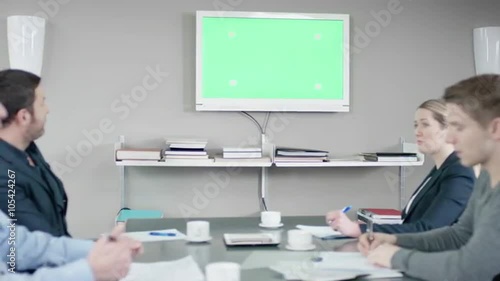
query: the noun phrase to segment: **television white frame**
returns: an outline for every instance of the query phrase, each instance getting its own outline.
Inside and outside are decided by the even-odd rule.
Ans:
[[[306,13],[245,12],[239,11],[196,11],[196,111],[244,111],[283,112],[350,112],[350,16],[347,14],[328,14]],[[241,99],[223,99],[203,98],[202,93],[202,40],[203,36],[202,21],[203,17],[209,17],[232,18],[236,17],[243,18],[271,18],[294,19],[315,19],[340,20],[344,22],[344,79],[343,100],[325,100],[303,99],[299,100],[281,99]]]

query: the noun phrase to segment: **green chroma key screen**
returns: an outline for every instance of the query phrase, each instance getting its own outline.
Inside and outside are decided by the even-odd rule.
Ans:
[[[232,18],[204,17],[202,23],[203,28],[202,47],[202,89],[204,98],[279,99],[316,99],[343,100],[344,66],[344,22],[340,20],[244,18]]]

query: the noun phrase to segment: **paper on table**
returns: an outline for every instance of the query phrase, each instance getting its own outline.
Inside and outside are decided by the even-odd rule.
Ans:
[[[166,229],[164,230],[155,230],[154,232],[176,233],[175,234],[177,235],[173,236],[159,236],[151,235],[149,234],[153,231],[131,232],[127,232],[124,234],[129,237],[137,240],[143,242],[159,241],[178,240],[185,239],[186,235],[182,233],[175,229]]]
[[[313,267],[305,265],[305,262],[287,261],[281,261],[276,264],[270,267],[270,269],[282,274],[285,280],[297,280],[320,281],[324,281],[347,280],[354,279],[361,275],[356,272],[352,272],[340,270],[332,270],[314,269]]]
[[[320,255],[323,261],[315,263],[315,268],[332,269],[339,269],[353,271],[357,271],[362,274],[370,274],[369,278],[385,278],[400,277],[402,276],[401,272],[395,270],[384,268],[379,267],[374,265],[369,262],[367,258],[360,253],[350,252],[321,252]]]
[[[340,237],[344,237],[344,236],[341,232],[335,231],[330,227],[326,226],[314,226],[300,225],[295,226],[299,229],[301,229],[311,233],[314,237],[325,239],[323,238]]]
[[[376,267],[368,262],[367,258],[359,253],[325,252],[320,252],[319,255],[323,260],[319,262],[314,262],[310,260],[298,261],[281,261],[270,267],[273,270],[282,273],[287,280],[312,280],[316,281],[331,280],[345,280],[345,279],[368,275],[366,278],[372,279],[381,278],[385,278],[402,277],[401,273],[397,271],[389,269]]]
[[[190,255],[186,257],[175,261],[148,263],[133,263],[128,275],[119,281],[166,281],[168,278],[168,281],[204,281],[204,276],[198,265]]]

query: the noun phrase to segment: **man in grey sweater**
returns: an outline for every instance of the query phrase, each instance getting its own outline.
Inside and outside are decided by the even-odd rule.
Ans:
[[[368,256],[369,260],[378,265],[400,270],[410,276],[426,280],[453,281],[492,280],[500,271],[500,101],[500,75],[481,75],[464,80],[447,88],[443,97],[451,111],[448,118],[450,128],[446,140],[453,144],[463,165],[470,166],[481,164],[483,170],[477,182],[467,207],[458,222],[454,225],[422,233],[414,234],[391,235],[378,233],[367,233],[360,237],[358,247],[361,252]]]

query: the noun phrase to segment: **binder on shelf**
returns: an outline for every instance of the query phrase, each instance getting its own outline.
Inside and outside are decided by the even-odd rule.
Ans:
[[[417,153],[395,152],[376,152],[374,153],[360,153],[360,154],[364,159],[366,161],[389,162],[415,162],[419,161]]]
[[[417,156],[417,153],[409,152],[375,152],[373,153],[361,153],[361,155],[371,155],[381,157],[406,157]]]

